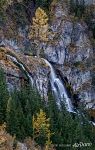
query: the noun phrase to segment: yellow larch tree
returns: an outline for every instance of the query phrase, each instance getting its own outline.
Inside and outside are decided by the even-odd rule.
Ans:
[[[48,118],[46,118],[46,114],[45,113],[41,108],[39,114],[38,112],[36,116],[33,116],[33,121],[32,119],[33,125],[33,137],[34,139],[38,137],[42,134],[42,130],[43,131],[46,139],[46,144],[45,142],[46,146],[46,150],[48,150],[51,144],[51,142],[50,138],[52,134],[50,130],[50,122],[49,124],[50,119]]]
[[[30,26],[29,38],[32,39],[37,46],[37,56],[39,57],[40,56],[41,42],[47,42],[48,40],[48,32],[49,34],[48,29],[48,17],[44,10],[39,7],[38,7],[35,13],[35,17],[33,17],[32,24],[31,28]]]

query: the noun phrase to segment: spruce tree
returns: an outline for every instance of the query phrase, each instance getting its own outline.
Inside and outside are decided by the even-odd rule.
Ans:
[[[18,98],[16,94],[16,92],[12,93],[12,94],[8,101],[7,108],[7,118],[6,116],[7,120],[6,118],[7,122],[7,131],[12,135],[16,135],[17,139],[22,140],[25,138],[25,133],[23,123],[24,125],[24,117],[20,102],[19,102]]]
[[[10,134],[15,135],[18,129],[17,121],[18,123],[17,119],[16,114],[17,107],[16,106],[16,102],[14,98],[13,100],[11,96],[8,101],[7,108],[7,114],[6,118],[7,124],[7,130]]]
[[[5,78],[5,77],[4,73],[2,69],[0,69],[0,124],[6,121],[6,111],[7,103],[9,96],[6,83]]]
[[[40,109],[41,108],[43,108],[43,103],[40,97],[40,96],[36,90],[31,88],[31,86],[26,86],[28,87],[21,88],[19,91],[15,90],[12,94],[11,92],[11,96],[9,100],[8,99],[7,110],[7,128],[8,132],[12,134],[12,135],[16,135],[17,139],[22,140],[26,137],[32,136],[30,137],[32,137],[33,130],[32,123],[32,116],[37,113]]]
[[[87,116],[84,117],[82,114],[84,113],[78,114],[74,114],[67,112],[67,111],[62,101],[61,104],[60,110],[56,104],[55,100],[54,100],[52,95],[50,93],[49,97],[48,110],[48,115],[50,119],[51,127],[51,132],[53,132],[52,139],[51,139],[53,143],[57,145],[56,149],[59,150],[67,149],[67,150],[71,149],[72,150],[76,149],[76,147],[73,147],[74,143],[81,143],[79,142],[88,143],[92,143],[93,146],[87,147],[85,148],[88,149],[93,149],[95,148],[94,144],[95,144],[93,139],[95,139],[95,131],[89,122]],[[70,145],[70,147],[66,147],[66,145]],[[64,145],[63,146],[63,147],[60,146]],[[81,148],[82,149],[85,147]]]

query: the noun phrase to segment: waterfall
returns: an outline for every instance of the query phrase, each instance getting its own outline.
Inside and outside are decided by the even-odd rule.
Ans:
[[[48,66],[49,66],[51,71],[50,74],[50,81],[52,89],[53,92],[56,98],[57,103],[60,108],[60,104],[62,100],[63,101],[67,110],[67,111],[75,113],[74,106],[72,104],[71,100],[68,95],[65,87],[63,82],[62,82],[60,78],[58,78],[53,67],[52,66],[47,60],[43,59]]]
[[[50,68],[50,79],[51,87],[56,99],[57,104],[59,107],[60,108],[61,101],[63,101],[68,112],[76,113],[78,115],[82,115],[85,119],[85,115],[80,113],[77,109],[76,111],[74,107],[72,104],[72,102],[68,95],[68,94],[64,85],[63,81],[61,81],[61,79],[57,76],[55,71],[51,64],[45,59],[42,58],[45,62]],[[9,54],[7,54],[8,57],[23,70],[29,79],[32,86],[33,86],[34,82],[31,76],[31,75],[27,70],[27,68],[22,64],[24,63],[19,62],[19,61],[16,57]],[[88,121],[88,123],[93,124],[91,125],[95,126],[95,122],[91,121]]]
[[[69,98],[64,85],[62,82],[57,76],[52,66],[47,60],[43,59],[50,68],[51,70],[50,77],[50,81],[53,93],[54,93],[57,103],[57,104],[60,108],[60,102],[64,100],[64,101],[66,108],[69,112],[74,112],[74,108],[71,102],[70,98]],[[15,63],[19,66],[20,66],[20,67],[26,74],[30,81],[32,86],[33,86],[33,80],[31,76],[26,69],[24,65],[20,62],[19,62],[17,58],[8,54],[6,55]]]
[[[14,63],[19,64],[17,65],[21,67],[21,68],[26,74],[29,79],[32,86],[33,86],[33,80],[31,76],[26,69],[22,63],[17,60],[17,58],[8,54],[7,55]]]

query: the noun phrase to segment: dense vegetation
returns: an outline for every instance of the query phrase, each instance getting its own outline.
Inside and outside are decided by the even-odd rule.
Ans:
[[[48,93],[48,101],[49,102],[45,103],[44,98],[42,99],[39,94],[37,90],[28,85],[18,90],[16,89],[9,93],[7,89],[6,79],[4,73],[2,69],[0,69],[0,124],[6,123],[6,129],[8,133],[13,136],[15,135],[16,139],[23,142],[27,137],[30,137],[38,143],[42,147],[47,143],[49,146],[52,143],[57,150],[66,149],[70,150],[76,149],[77,145],[76,143],[87,143],[91,145],[86,147],[80,145],[79,148],[83,149],[94,150],[95,148],[95,128],[88,122],[89,118],[86,114],[85,116],[87,117],[83,117],[82,112],[80,115],[72,114],[68,113],[65,108],[63,102],[61,105],[60,111],[57,105],[51,92]],[[23,37],[19,35],[19,28],[24,28],[28,26],[28,31],[30,26],[31,28],[32,18],[36,9],[36,8],[40,7],[45,11],[39,10],[45,13],[46,12],[48,16],[44,17],[46,18],[45,26],[48,20],[47,18],[49,15],[49,6],[52,0],[32,0],[32,4],[30,0],[0,0],[0,36],[4,35],[8,39],[15,39],[19,41],[22,40],[23,42]],[[84,21],[87,23],[90,30],[93,34],[93,39],[95,39],[95,22],[92,22],[93,18],[93,7],[85,7],[84,2],[81,4],[76,0],[69,0],[69,8],[70,14],[75,21],[77,20]],[[38,23],[36,26],[32,27],[33,30],[36,31]],[[33,25],[35,25],[35,20],[42,20],[36,17]],[[27,30],[26,38],[28,38],[28,32]],[[43,34],[42,31],[40,34],[41,38]],[[84,114],[87,112],[81,110]],[[94,84],[95,86],[95,80],[93,80]],[[39,56],[40,51],[37,55]],[[41,17],[43,21],[45,20]],[[44,121],[44,126],[42,125]],[[43,26],[42,29],[44,32]],[[45,36],[46,38],[46,33]]]
[[[42,146],[46,143],[47,137],[46,133],[50,133],[50,141],[55,145],[56,149],[61,150],[64,146],[66,149],[66,145],[70,144],[70,148],[74,150],[74,144],[77,143],[83,142],[84,143],[89,143],[93,145],[91,146],[90,144],[90,149],[95,149],[94,141],[95,137],[95,130],[91,124],[89,124],[87,118],[82,117],[82,115],[69,114],[65,109],[64,105],[62,103],[61,108],[60,110],[59,110],[52,95],[53,94],[49,94],[49,99],[48,104],[45,104],[44,100],[39,96],[38,92],[30,87],[31,86],[24,87],[20,90],[19,91],[15,90],[11,93],[9,95],[6,86],[5,77],[3,72],[1,68],[0,73],[0,124],[6,122],[7,130],[12,136],[16,135],[16,138],[22,142],[25,138],[30,137],[34,138],[37,143]],[[40,134],[36,133],[38,132],[32,132],[34,131],[33,120],[33,116],[36,116],[37,112],[38,114],[38,129],[40,129],[41,124],[41,120],[46,120],[42,119],[45,112],[47,120],[49,118],[48,122],[49,126],[47,126],[47,130],[49,132],[44,132],[46,128],[42,127],[41,126]],[[39,115],[40,110],[44,110],[43,111],[42,115]],[[39,119],[40,117],[40,121],[39,123]],[[89,146],[87,147],[89,150]]]

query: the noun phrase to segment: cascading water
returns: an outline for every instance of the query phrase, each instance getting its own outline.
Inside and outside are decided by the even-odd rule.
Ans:
[[[33,80],[31,76],[26,70],[23,64],[19,62],[18,61],[15,57],[8,54],[6,55],[15,63],[19,65],[26,74],[29,79],[32,86],[33,86]]]
[[[57,101],[57,103],[60,109],[60,104],[62,100],[65,104],[65,108],[66,106],[67,111],[74,113],[75,113],[79,116],[83,116],[85,119],[85,115],[84,114],[79,112],[79,110],[75,110],[74,106],[72,104],[71,100],[68,95],[65,87],[63,83],[60,78],[58,78],[55,72],[55,71],[52,66],[47,60],[43,59],[48,66],[49,66],[51,71],[50,74],[50,81],[52,89],[53,92]],[[95,122],[91,121],[88,121],[88,123],[93,124],[91,125],[95,126]]]
[[[50,81],[53,93],[54,93],[57,103],[60,109],[61,100],[62,101],[63,101],[66,107],[67,111],[75,113],[77,113],[77,115],[81,115],[85,117],[83,113],[82,115],[78,110],[75,110],[74,106],[72,104],[71,100],[68,95],[65,87],[63,82],[62,82],[60,78],[58,78],[55,72],[55,71],[50,63],[46,60],[42,58],[45,62],[50,68],[51,72],[50,73]],[[9,54],[7,54],[8,57],[22,69],[25,73],[29,79],[32,86],[33,86],[34,82],[31,76],[24,65],[20,62],[19,62],[17,58]],[[87,122],[94,125],[92,126],[95,126],[95,122],[91,121],[89,121]]]
[[[57,101],[58,106],[60,107],[61,100],[62,101],[64,101],[67,111],[75,113],[74,106],[72,104],[71,100],[68,95],[64,85],[60,78],[58,78],[52,66],[47,60],[43,59],[48,66],[49,66],[51,70],[50,75],[50,81],[52,89],[52,91],[53,91]]]

